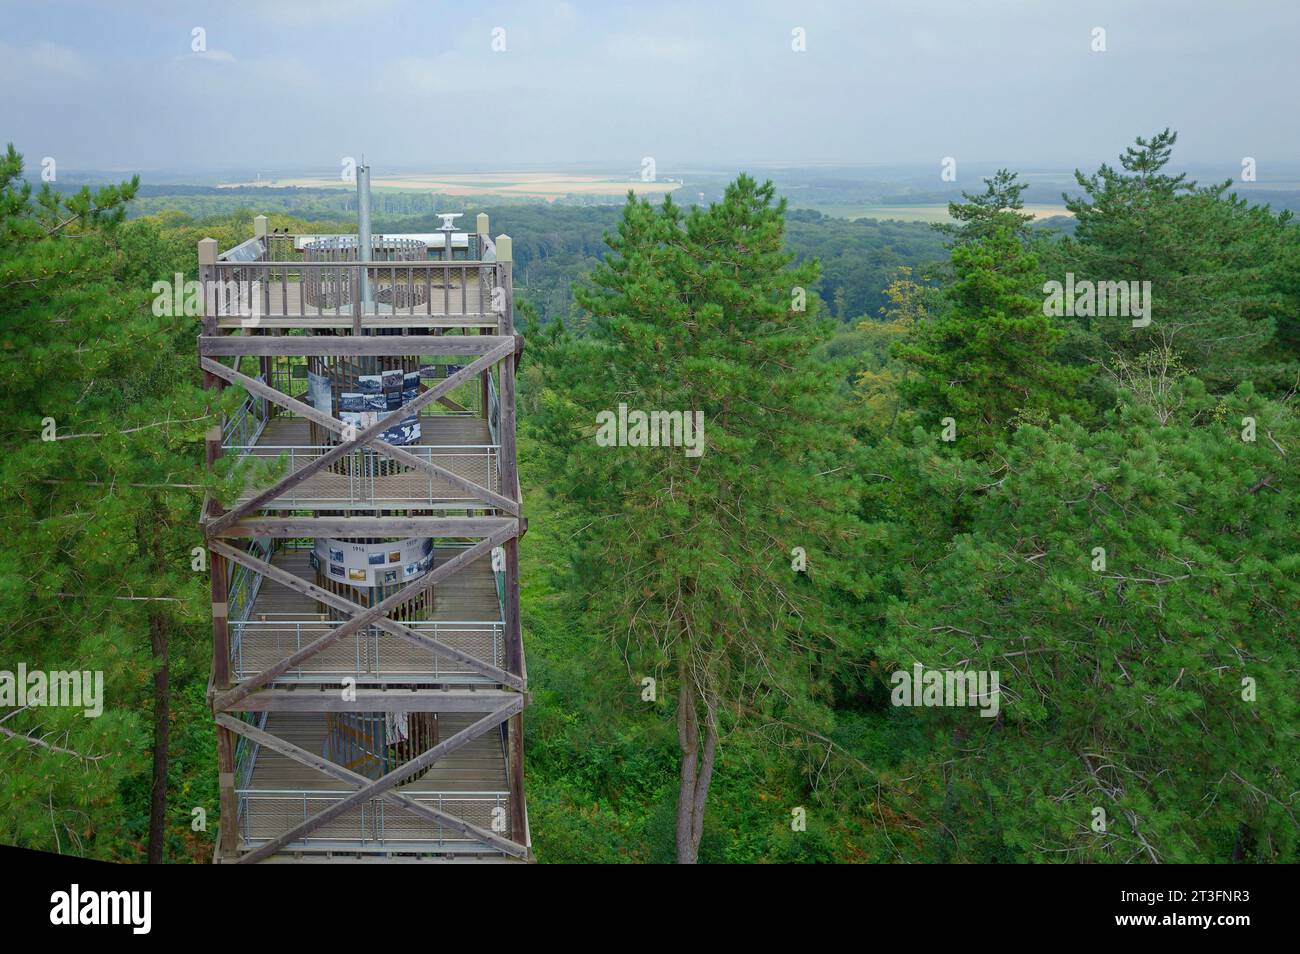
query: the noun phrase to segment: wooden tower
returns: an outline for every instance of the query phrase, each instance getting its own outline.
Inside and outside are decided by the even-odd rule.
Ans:
[[[225,457],[253,462],[265,469],[228,509],[206,500],[201,521],[210,559],[214,659],[208,697],[217,726],[221,820],[216,862],[527,860],[530,846],[523,782],[522,711],[526,703],[526,676],[519,622],[518,540],[526,528],[516,464],[515,376],[523,339],[514,332],[510,237],[489,238],[487,215],[479,215],[475,231],[457,231],[448,216],[434,234],[377,237],[268,234],[266,217],[257,216],[252,238],[220,254],[212,238],[198,242],[204,313],[198,355],[208,389],[241,388],[242,406],[206,435],[208,467]]]

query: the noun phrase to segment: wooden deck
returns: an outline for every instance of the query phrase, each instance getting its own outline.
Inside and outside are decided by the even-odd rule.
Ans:
[[[358,634],[344,638],[304,661],[300,667],[285,674],[274,684],[337,682],[346,675],[356,678],[359,684],[388,683],[440,685],[485,685],[491,681],[454,660],[424,650],[399,637],[368,628]],[[249,679],[336,626],[318,602],[270,579],[263,579],[245,624],[232,620],[232,674],[238,682]],[[435,586],[433,604],[412,627],[500,668],[503,662],[503,625],[501,609],[490,557],[484,556]],[[274,555],[272,564],[310,582],[316,580],[305,550],[281,550]],[[445,562],[460,551],[450,548],[436,548],[435,565]]]
[[[257,748],[248,782],[238,789],[241,849],[253,848],[322,811],[354,789],[347,784],[270,750]],[[495,817],[509,825],[510,818],[505,749],[500,730],[488,732],[437,761],[420,776],[397,787],[398,792],[491,831],[496,807],[506,809]],[[454,830],[444,828],[376,798],[347,811],[311,833],[304,841],[291,845],[285,850],[385,852],[389,851],[482,852],[486,847]],[[264,730],[309,752],[324,753],[327,726],[322,714],[270,713]],[[444,714],[439,716],[440,736],[444,739],[467,727],[476,716]]]
[[[386,474],[373,474],[370,455],[356,454],[339,463],[339,469],[323,468],[275,499],[264,504],[262,509],[405,509],[442,503],[474,503],[470,495],[447,481],[409,468]],[[420,416],[421,438],[405,448],[418,456],[490,490],[500,493],[499,448],[493,444],[487,422],[478,416],[433,414]],[[325,448],[313,448],[309,423],[303,418],[277,414],[268,421],[253,447],[247,450],[247,456],[272,459],[285,456],[289,474],[307,465],[325,452]],[[250,487],[239,497],[239,503],[251,499],[263,488]]]

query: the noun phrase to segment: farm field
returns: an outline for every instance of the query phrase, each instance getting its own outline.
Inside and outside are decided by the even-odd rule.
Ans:
[[[891,219],[902,221],[934,223],[950,221],[946,204],[888,205],[850,204],[838,205],[813,204],[808,206],[826,215],[853,220],[862,218]],[[1033,204],[1027,203],[1022,210],[1034,215],[1035,220],[1071,214],[1062,204]]]

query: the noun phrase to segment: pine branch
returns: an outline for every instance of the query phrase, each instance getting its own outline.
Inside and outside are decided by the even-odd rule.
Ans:
[[[57,597],[75,599],[93,598],[100,599],[110,599],[124,601],[155,601],[185,603],[190,601],[179,598],[171,597],[104,596],[99,594],[67,593],[60,592],[55,594]]]
[[[74,750],[53,745],[43,740],[8,729],[0,725],[0,734],[62,754],[72,755],[85,761],[95,762],[103,759],[105,755],[85,755]]]
[[[203,485],[197,484],[163,483],[130,483],[122,485],[134,488],[153,489],[165,488],[182,489],[201,489]],[[41,479],[40,483],[47,484],[74,484],[84,486],[100,487],[105,486],[113,487],[120,485],[112,482],[90,481],[81,481],[65,479],[50,479]]]
[[[111,434],[124,435],[166,425],[190,423],[211,419],[214,414],[208,414],[197,417],[183,420],[174,420],[170,419],[113,432],[93,432],[55,436],[55,440],[64,440],[82,438],[96,438],[105,437]]]

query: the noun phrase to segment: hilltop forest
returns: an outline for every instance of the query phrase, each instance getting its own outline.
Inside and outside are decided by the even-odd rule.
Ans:
[[[537,860],[560,862],[1296,862],[1300,801],[1299,541],[1300,233],[1292,217],[1176,173],[1176,135],[1164,130],[1075,181],[1071,234],[1031,227],[1015,172],[998,172],[953,205],[947,226],[840,219],[786,207],[770,185],[740,174],[714,203],[490,208],[493,231],[512,234],[527,345],[520,375],[521,479],[531,528],[521,544],[523,624],[532,704],[526,713],[528,807]],[[252,214],[269,212],[273,229],[350,231],[353,225],[253,208],[193,216],[158,199],[131,217],[139,182],[61,193],[30,187],[13,147],[0,162],[0,436],[0,609],[5,667],[102,669],[105,713],[0,706],[0,842],[119,861],[208,862],[217,820],[215,739],[205,703],[211,635],[206,575],[195,566],[200,501],[244,478],[204,475],[203,434],[213,421],[195,362],[196,319],[154,314],[152,283],[197,276],[196,241],[210,235],[225,249],[249,237]],[[619,404],[702,412],[704,449],[596,447],[596,415]],[[998,674],[996,706],[900,705],[897,688],[915,668]],[[1073,289],[1136,282],[1127,310],[1082,294],[1053,308],[1050,282]],[[381,212],[381,231],[428,231],[433,215]]]

